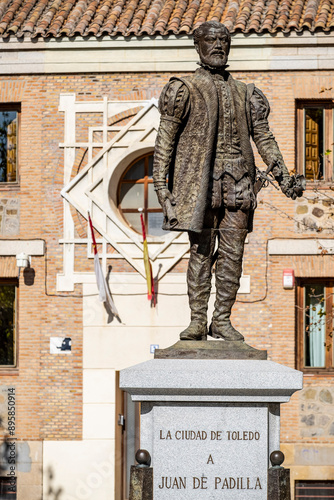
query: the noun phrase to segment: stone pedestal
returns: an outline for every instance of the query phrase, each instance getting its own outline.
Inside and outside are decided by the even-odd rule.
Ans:
[[[268,499],[283,500],[290,500],[290,470],[279,467],[269,469],[268,479],[269,483],[268,492]]]
[[[220,499],[225,493],[230,500],[268,500],[268,474],[270,453],[279,449],[280,419],[280,404],[289,401],[291,395],[302,388],[302,373],[270,361],[260,360],[192,359],[155,359],[121,371],[120,387],[131,394],[133,400],[141,402],[141,425],[140,448],[150,451],[154,476],[153,491],[153,500],[190,499]]]
[[[153,468],[142,468],[137,466],[131,466],[131,479],[129,497],[130,500],[153,500],[153,493],[152,489],[153,483]]]

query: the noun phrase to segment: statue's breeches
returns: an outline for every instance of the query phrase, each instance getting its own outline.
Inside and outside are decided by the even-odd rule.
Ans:
[[[190,246],[190,257],[187,278],[189,300],[192,320],[196,320],[206,324],[207,318],[207,310],[211,287],[212,268],[216,256],[216,296],[215,309],[213,317],[216,322],[224,314],[229,316],[239,286],[242,269],[242,261],[245,238],[247,234],[248,216],[248,211],[229,211],[230,210],[207,210],[205,221],[205,225],[211,225],[211,228],[205,228],[200,234],[189,232]],[[214,254],[216,240],[218,240],[217,254]]]

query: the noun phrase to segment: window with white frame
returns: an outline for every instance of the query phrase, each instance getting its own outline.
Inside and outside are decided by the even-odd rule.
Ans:
[[[316,373],[333,372],[334,367],[333,358],[333,291],[334,281],[322,279],[307,279],[299,281],[297,288],[297,367],[301,370],[312,373]]]
[[[149,152],[133,161],[125,171],[120,180],[118,188],[118,207],[125,221],[132,229],[141,234],[142,230],[139,209],[142,209],[146,229],[148,236],[160,236],[167,233],[162,230],[163,217],[163,213],[156,194],[154,190],[153,179],[153,152]]]
[[[17,282],[3,279],[4,280],[0,280],[0,366],[14,367],[16,363],[16,312],[17,290]]]
[[[0,183],[16,183],[18,179],[18,139],[19,119],[20,109],[18,105],[0,104]]]
[[[332,181],[333,177],[333,110],[334,106],[332,100],[311,100],[307,101],[297,101],[297,172],[301,174],[305,175],[307,181],[312,182],[321,181],[328,182]]]

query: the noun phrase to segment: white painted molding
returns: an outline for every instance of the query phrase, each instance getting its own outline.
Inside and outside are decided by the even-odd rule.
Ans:
[[[98,242],[101,246],[99,253],[103,270],[106,275],[108,258],[124,258],[142,275],[137,277],[146,287],[142,237],[130,228],[120,216],[117,205],[117,188],[121,175],[126,167],[137,157],[153,149],[160,116],[157,107],[158,103],[155,98],[148,101],[108,101],[106,97],[101,101],[86,102],[84,108],[81,101],[77,101],[74,93],[60,94],[59,111],[65,112],[65,127],[64,142],[60,145],[64,150],[64,187],[61,193],[64,198],[64,236],[58,241],[63,247],[63,272],[57,275],[57,291],[73,291],[75,283],[95,283],[95,275],[74,272],[75,245],[87,245],[87,258],[93,259],[90,237],[77,239],[74,234],[74,226],[69,206],[70,204],[86,218],[89,210],[95,228],[101,235]],[[147,236],[150,257],[154,276],[158,276],[161,283],[166,275],[180,259],[188,257],[189,245],[187,234],[179,232],[167,232],[163,236]],[[84,145],[88,148],[88,163],[80,172],[71,179],[71,175],[74,159],[73,153],[80,144],[75,141],[76,113],[103,113],[103,124],[89,127],[87,141]],[[142,107],[126,125],[108,125],[109,119],[121,112],[138,108]],[[250,294],[250,276],[242,276],[239,293]],[[116,283],[131,285],[127,279],[132,279],[137,273],[123,274],[116,278]],[[93,145],[93,134],[98,130],[101,134],[101,143]],[[92,151],[95,146],[100,146],[100,153],[93,157]],[[108,141],[108,131],[113,131],[116,135]],[[117,252],[108,253],[108,242]],[[109,279],[115,279],[113,272]]]
[[[324,250],[329,254],[334,254],[334,239],[277,239],[273,240],[269,240],[268,245],[268,251],[269,255],[321,255]]]
[[[111,72],[189,71],[194,71],[198,59],[191,36],[173,36],[167,37],[117,37],[113,38],[107,37],[85,39],[81,37],[44,40],[40,39],[33,42],[27,38],[20,42],[11,37],[9,41],[0,41],[1,56],[0,61],[0,74],[40,74],[90,72],[96,73]],[[334,38],[330,34],[305,32],[298,34],[294,33],[286,34],[278,33],[274,35],[266,34],[238,34],[232,36],[232,46],[229,62],[231,71],[308,70],[320,69],[327,70],[334,69]]]
[[[60,146],[64,148],[64,186],[61,193],[65,200],[64,205],[64,238],[60,241],[64,246],[64,272],[57,277],[57,287],[59,291],[72,291],[76,279],[74,271],[74,246],[81,243],[74,241],[74,230],[72,218],[69,209],[69,203],[86,218],[89,210],[95,228],[102,235],[102,266],[106,271],[107,247],[106,242],[110,243],[117,253],[127,260],[138,272],[145,276],[142,237],[128,226],[119,213],[117,205],[117,186],[126,166],[142,154],[153,150],[160,117],[157,100],[153,98],[149,101],[127,101],[117,102],[104,99],[103,103],[96,101],[87,103],[83,111],[81,101],[76,101],[75,94],[61,94],[59,104],[59,110],[65,113],[65,142]],[[153,275],[161,278],[188,252],[189,244],[187,236],[179,232],[167,233],[156,237],[148,236],[149,253],[153,270]],[[86,146],[88,150],[88,164],[70,181],[74,159],[72,153],[78,145],[75,141],[75,113],[95,113],[97,109],[103,113],[103,125],[89,127]],[[134,109],[141,107],[126,125],[108,125],[108,120],[122,111]],[[99,153],[93,157],[93,131],[102,131],[102,136]],[[88,258],[94,256],[89,254],[90,239],[81,242],[88,245]],[[112,139],[107,140],[109,130],[116,134]]]
[[[30,256],[43,256],[45,253],[45,245],[43,240],[0,240],[0,256],[14,256],[20,253],[25,253]]]

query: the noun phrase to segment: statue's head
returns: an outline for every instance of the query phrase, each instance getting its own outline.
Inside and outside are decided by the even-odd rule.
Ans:
[[[216,21],[210,21],[202,24],[194,31],[194,41],[195,47],[200,57],[201,62],[207,66],[219,69],[225,67],[227,62],[231,41],[231,36],[227,28],[222,24]]]

